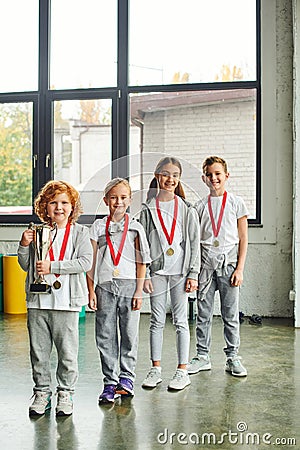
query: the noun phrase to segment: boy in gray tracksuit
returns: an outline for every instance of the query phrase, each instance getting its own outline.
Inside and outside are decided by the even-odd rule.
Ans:
[[[188,370],[191,375],[201,371],[211,369],[211,363],[209,354],[211,345],[211,332],[215,292],[219,290],[222,317],[224,326],[225,352],[226,358],[225,371],[239,378],[247,376],[247,370],[242,364],[238,355],[240,343],[239,316],[239,289],[243,282],[243,274],[246,257],[248,241],[247,221],[248,211],[242,198],[227,191],[225,187],[229,174],[226,161],[222,158],[217,156],[210,156],[203,162],[203,180],[208,187],[210,192],[208,196],[198,202],[195,206],[198,213],[200,225],[201,253],[201,268],[199,278],[198,305],[196,334],[197,342],[197,354],[190,362]]]
[[[92,249],[87,228],[75,222],[82,211],[78,192],[68,183],[60,181],[49,181],[40,191],[35,201],[35,212],[43,223],[53,227],[51,234],[52,245],[44,261],[39,261],[36,253],[34,241],[36,231],[29,228],[23,232],[18,249],[18,261],[23,270],[27,272],[26,285],[27,315],[27,323],[30,341],[30,353],[34,386],[34,399],[29,408],[29,415],[42,415],[51,408],[51,378],[50,357],[53,344],[57,347],[58,363],[56,374],[57,382],[57,396],[56,415],[71,415],[73,410],[73,402],[72,397],[78,376],[78,325],[79,313],[84,305],[88,303],[88,295],[85,278],[85,271],[90,270],[92,258]],[[44,277],[50,289],[44,293],[35,293],[35,289],[31,290],[31,286],[35,287],[34,282],[38,275]]]

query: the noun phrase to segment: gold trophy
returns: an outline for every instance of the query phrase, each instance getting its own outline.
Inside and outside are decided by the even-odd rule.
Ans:
[[[52,227],[47,224],[35,225],[32,221],[29,225],[29,229],[34,230],[34,238],[33,243],[37,259],[37,260],[41,261],[45,260],[50,248],[53,243],[57,233],[57,228],[55,222]],[[43,275],[39,275],[30,286],[30,292],[38,294],[47,293],[51,293],[51,286],[46,281]],[[56,231],[54,238],[51,241],[51,231],[55,229]]]

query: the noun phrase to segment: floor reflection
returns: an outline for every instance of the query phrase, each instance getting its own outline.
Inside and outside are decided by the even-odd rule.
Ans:
[[[300,331],[293,328],[288,320],[263,320],[262,326],[250,325],[246,319],[241,328],[241,355],[249,374],[247,378],[237,379],[224,372],[223,335],[221,319],[214,317],[212,343],[212,370],[191,376],[191,385],[181,392],[168,392],[167,386],[176,366],[175,333],[171,320],[167,320],[164,338],[162,365],[163,382],[154,390],[145,390],[140,386],[149,368],[149,315],[141,316],[140,341],[134,399],[120,399],[112,406],[98,407],[98,397],[103,388],[99,357],[94,340],[94,314],[90,313],[79,323],[80,337],[79,364],[80,374],[74,397],[74,416],[55,418],[55,396],[53,396],[52,410],[42,418],[33,419],[28,417],[28,407],[31,401],[32,385],[26,319],[26,315],[15,316],[4,314],[0,315],[0,437],[1,449],[22,450],[89,450],[112,449],[149,450],[165,448],[212,448],[210,443],[200,444],[203,436],[217,439],[213,448],[231,449],[261,448],[257,441],[245,445],[245,438],[256,439],[267,433],[271,435],[273,442],[279,438],[283,444],[280,448],[300,448],[300,432],[298,423],[300,414]],[[191,356],[195,347],[195,323],[191,321]],[[53,371],[53,391],[55,391],[55,379],[56,355],[54,351],[51,357]],[[240,444],[227,441],[229,433],[238,433]],[[287,445],[288,439],[296,439],[296,444]],[[221,436],[227,434],[226,440],[220,444]]]

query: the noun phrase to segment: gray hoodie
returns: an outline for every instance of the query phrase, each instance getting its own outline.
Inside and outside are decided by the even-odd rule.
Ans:
[[[200,269],[200,239],[199,218],[196,210],[193,206],[183,199],[182,199],[184,206],[183,229],[183,239],[180,244],[184,250],[183,275],[189,278],[197,280]],[[159,237],[158,228],[160,225],[157,219],[155,197],[149,201],[142,204],[142,208],[139,220],[144,227],[149,244],[152,262],[147,270],[147,277],[164,268],[164,255]]]

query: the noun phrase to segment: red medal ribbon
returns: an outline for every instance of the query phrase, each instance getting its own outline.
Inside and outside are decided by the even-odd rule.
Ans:
[[[111,223],[111,218],[109,215],[106,222],[106,240],[109,247],[113,263],[116,267],[118,265],[121,257],[125,242],[126,236],[128,231],[129,223],[129,217],[126,213],[125,218],[124,228],[123,232],[120,245],[117,254],[117,256],[115,256],[114,248],[108,232],[110,221]]]
[[[171,245],[173,241],[174,237],[175,229],[178,213],[178,198],[175,194],[174,199],[174,213],[170,235],[168,232],[165,226],[160,209],[159,204],[159,200],[157,196],[156,199],[156,208],[159,220],[163,231],[165,235],[169,245]]]
[[[227,193],[225,190],[223,197],[221,208],[219,215],[217,226],[216,226],[213,214],[211,203],[211,195],[208,196],[208,208],[212,226],[214,237],[217,237],[219,233],[220,230],[223,217],[225,206],[227,198]]]
[[[62,244],[58,260],[61,261],[64,259],[65,254],[68,241],[70,233],[71,225],[68,221],[66,227]],[[54,256],[53,249],[54,248],[50,247],[49,252],[50,262],[54,261]],[[58,277],[61,275],[59,274],[55,274],[56,277]]]

